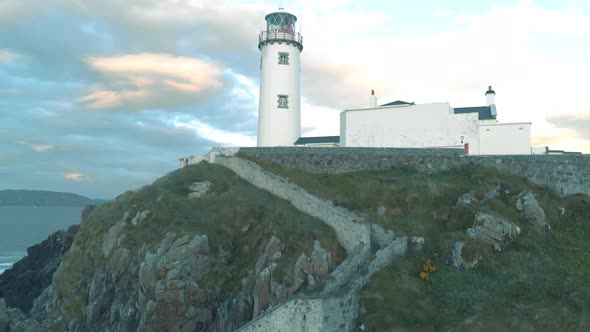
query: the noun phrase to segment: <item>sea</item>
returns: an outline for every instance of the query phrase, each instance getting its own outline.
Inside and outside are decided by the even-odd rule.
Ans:
[[[79,223],[83,207],[25,206],[0,206],[0,274],[26,255],[26,249],[46,239],[51,234],[58,230],[65,229],[71,225]]]

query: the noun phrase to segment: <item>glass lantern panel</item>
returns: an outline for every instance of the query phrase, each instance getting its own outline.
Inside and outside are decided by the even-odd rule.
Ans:
[[[267,16],[267,32],[271,33],[272,32],[276,32],[294,34],[296,25],[295,23],[297,19],[291,14],[278,12],[280,13],[272,13]]]

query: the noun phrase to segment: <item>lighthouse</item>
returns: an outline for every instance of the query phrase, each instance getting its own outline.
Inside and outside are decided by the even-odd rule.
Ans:
[[[301,71],[300,54],[303,48],[301,35],[296,30],[297,17],[280,8],[279,11],[266,15],[266,29],[260,33],[258,47],[261,52],[260,67],[260,85],[258,131],[257,145],[261,147],[266,146],[293,146],[294,142],[299,139],[301,131],[300,116],[300,75]]]

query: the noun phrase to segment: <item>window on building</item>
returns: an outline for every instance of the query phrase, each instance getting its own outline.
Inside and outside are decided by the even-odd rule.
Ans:
[[[288,96],[286,95],[278,95],[278,108],[288,108]]]
[[[289,65],[289,53],[283,52],[279,52],[279,64]]]

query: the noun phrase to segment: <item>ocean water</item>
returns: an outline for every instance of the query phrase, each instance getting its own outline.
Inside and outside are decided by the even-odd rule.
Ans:
[[[20,206],[0,206],[0,274],[10,267],[17,261],[26,255],[26,248],[45,240],[48,236],[56,231],[67,228],[71,225],[79,223],[83,208],[79,207],[42,207]]]

